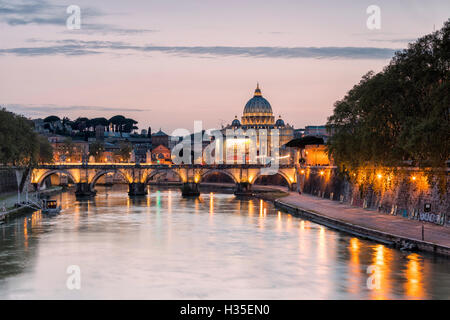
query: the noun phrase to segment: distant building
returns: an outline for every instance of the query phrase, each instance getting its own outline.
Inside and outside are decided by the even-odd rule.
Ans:
[[[159,164],[165,164],[172,163],[171,158],[171,150],[166,147],[162,145],[159,145],[151,151],[152,162]]]
[[[318,125],[316,126],[306,126],[305,128],[304,135],[307,136],[315,136],[323,138],[325,142],[326,142],[329,136],[329,134],[327,130],[325,125]]]
[[[280,116],[276,121],[270,104],[262,95],[262,94],[258,84],[254,94],[254,96],[246,104],[244,108],[243,115],[240,122],[237,117],[237,115],[230,125],[222,129],[224,136],[226,135],[226,129],[242,129],[244,135],[248,130],[253,129],[257,131],[260,129],[266,129],[268,136],[268,146],[273,145],[270,136],[272,130],[278,130],[279,134],[279,151],[280,163],[287,163],[293,160],[293,152],[288,148],[283,146],[294,138],[294,128],[282,120]],[[234,154],[233,149],[237,149],[236,141],[225,142],[224,150],[226,154]],[[257,156],[260,156],[260,150],[261,144],[258,137],[256,144],[256,150]],[[251,140],[245,138],[245,141],[241,142],[246,144],[251,143]],[[249,152],[246,152],[246,157],[245,162],[249,161]],[[275,156],[269,152],[266,156],[269,158]],[[249,151],[250,146],[246,147]]]
[[[105,136],[105,126],[101,125],[97,125],[95,128],[95,136],[97,140],[104,140]]]
[[[135,158],[135,161],[140,163],[144,163],[149,161],[149,159],[147,159],[147,154],[152,148],[152,140],[146,136],[131,136],[126,139],[127,142],[131,143]]]
[[[52,135],[47,137],[53,149],[53,160],[57,162],[73,162],[77,163],[82,162],[83,157],[89,154],[89,142],[76,140],[71,141],[71,138],[61,136]]]
[[[154,146],[164,145],[166,148],[169,148],[169,136],[160,129],[159,131],[151,135],[151,141]]]
[[[309,166],[325,166],[332,165],[332,162],[330,160],[326,151],[326,146],[324,145],[307,145],[305,148],[304,152],[305,164]]]

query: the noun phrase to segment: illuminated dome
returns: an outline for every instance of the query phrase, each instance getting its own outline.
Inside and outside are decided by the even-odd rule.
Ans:
[[[276,121],[275,125],[278,126],[285,126],[285,124],[283,120],[282,121],[281,116],[278,117],[280,118]]]
[[[259,125],[257,124],[274,125],[274,118],[271,105],[266,99],[262,97],[261,91],[258,84],[254,94],[254,97],[249,100],[245,106],[243,115],[242,120],[242,125]]]
[[[236,118],[238,117],[236,115],[235,118],[232,122],[231,124],[232,126],[236,126],[237,127],[241,125],[240,121]]]

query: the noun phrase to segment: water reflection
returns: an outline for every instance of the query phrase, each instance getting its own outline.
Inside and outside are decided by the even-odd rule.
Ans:
[[[417,299],[421,299],[426,298],[424,291],[423,274],[424,272],[420,256],[414,253],[407,256],[408,261],[407,266],[405,277],[407,281],[405,284],[405,290],[408,298]]]
[[[237,199],[231,194],[206,193],[197,199],[183,199],[177,189],[149,189],[150,193],[145,197],[127,198],[126,189],[97,187],[98,193],[96,199],[76,201],[71,193],[64,193],[61,198],[62,214],[52,219],[38,212],[1,226],[0,253],[0,298],[129,298],[186,299],[190,298],[225,299],[330,299],[396,299],[449,298],[450,286],[448,259],[403,252],[378,244],[339,233],[306,220],[300,219],[276,210],[270,203],[253,199]],[[79,265],[82,271],[82,291],[72,291],[65,289],[66,269],[69,264]],[[369,266],[377,267],[380,287],[371,291],[367,284]]]

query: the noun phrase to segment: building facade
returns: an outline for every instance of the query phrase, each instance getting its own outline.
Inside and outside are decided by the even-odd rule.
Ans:
[[[237,133],[240,129],[245,139],[225,139],[224,144],[225,156],[229,162],[231,154],[235,161],[239,161],[239,154],[236,153],[238,149],[242,150],[242,146],[238,144],[245,144],[245,158],[241,160],[245,163],[249,163],[251,149],[256,148],[256,154],[258,158],[266,157],[264,161],[273,160],[276,156],[281,163],[288,163],[294,160],[294,151],[284,145],[294,138],[294,128],[290,125],[285,123],[280,116],[276,121],[275,119],[271,105],[263,96],[258,84],[253,96],[246,104],[240,122],[236,115],[231,124],[221,130],[225,138],[227,134],[227,130],[233,130]],[[250,138],[249,130],[255,130],[257,134],[256,145],[254,145],[255,141]],[[274,154],[278,143],[273,139],[278,139],[279,154]],[[267,133],[267,137],[260,133],[265,130]],[[264,145],[267,140],[267,153]]]

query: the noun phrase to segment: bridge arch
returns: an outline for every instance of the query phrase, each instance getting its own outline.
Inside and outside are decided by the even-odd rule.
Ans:
[[[284,172],[282,170],[278,170],[274,175],[264,175],[260,172],[256,175],[255,176],[252,181],[249,182],[253,185],[254,185],[257,180],[261,177],[274,176],[278,175],[278,176],[282,177],[287,184],[287,185],[290,190],[295,182],[295,180],[294,178],[292,179]]]
[[[234,175],[228,171],[226,170],[215,169],[211,169],[201,174],[199,183],[200,182],[201,182],[208,176],[216,173],[223,174],[229,177],[233,180],[234,183],[238,183],[238,182]]]
[[[183,179],[182,175],[176,170],[169,168],[165,169],[158,169],[153,171],[148,174],[145,180],[145,184],[148,184],[152,178],[158,175],[162,174],[166,174],[170,172],[172,172],[179,178],[181,182],[184,182],[185,179]]]
[[[96,173],[92,179],[89,184],[92,191],[94,189],[95,185],[100,178],[105,175],[109,173],[119,173],[122,177],[127,183],[131,183],[130,182],[127,176],[121,170],[117,170],[103,170]]]
[[[42,174],[38,181],[37,182],[38,186],[41,187],[46,178],[47,178],[54,174],[58,174],[58,173],[67,175],[74,183],[77,183],[78,181],[74,176],[73,174],[66,170],[62,169],[56,169],[52,170],[49,170]]]

